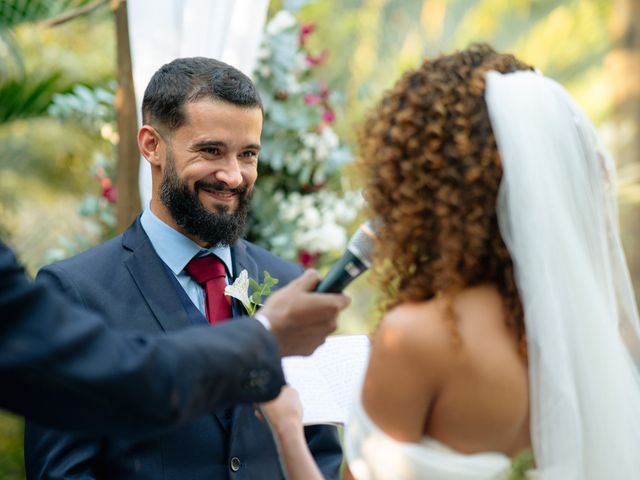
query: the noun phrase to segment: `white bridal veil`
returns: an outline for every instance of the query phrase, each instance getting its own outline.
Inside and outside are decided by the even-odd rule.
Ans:
[[[498,215],[501,232],[514,262],[517,286],[524,306],[529,356],[532,440],[539,474],[541,479],[640,479],[640,381],[638,367],[639,323],[632,287],[618,233],[614,166],[589,120],[563,88],[553,81],[534,72],[501,73],[491,72],[486,75],[486,101],[504,169],[498,204]]]

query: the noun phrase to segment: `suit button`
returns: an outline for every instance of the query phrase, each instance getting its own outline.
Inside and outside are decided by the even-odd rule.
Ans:
[[[232,457],[230,463],[230,467],[233,472],[237,472],[240,469],[241,465],[240,459],[236,457]]]

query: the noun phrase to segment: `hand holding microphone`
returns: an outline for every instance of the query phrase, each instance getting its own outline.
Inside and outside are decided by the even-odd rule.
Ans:
[[[271,330],[279,345],[282,356],[297,355],[309,355],[320,345],[324,342],[326,337],[337,328],[337,317],[340,311],[347,307],[351,299],[347,296],[339,293],[321,294],[313,291],[321,278],[316,270],[307,270],[304,274],[284,287],[273,293],[267,300],[259,312],[267,318],[271,326]]]
[[[345,252],[321,282],[316,270],[308,270],[300,277],[270,296],[259,312],[269,319],[272,331],[278,342],[282,355],[309,355],[324,342],[325,338],[337,328],[336,320],[339,312],[348,306],[350,298],[340,293],[347,285],[370,267],[375,235],[374,222],[369,221],[361,225],[349,241]]]

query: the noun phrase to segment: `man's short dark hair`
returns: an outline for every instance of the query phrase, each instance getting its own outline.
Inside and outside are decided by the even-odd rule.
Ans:
[[[247,108],[262,108],[261,100],[256,88],[250,78],[230,65],[214,59],[202,57],[180,58],[162,66],[152,77],[145,91],[142,106],[143,123],[165,128],[170,132],[181,126],[185,121],[184,105],[189,102],[193,102],[206,98],[220,101]]]

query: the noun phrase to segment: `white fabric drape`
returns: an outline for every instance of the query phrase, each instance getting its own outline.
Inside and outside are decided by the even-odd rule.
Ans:
[[[486,102],[503,164],[503,174],[498,203],[498,215],[501,233],[513,259],[517,285],[524,307],[529,356],[529,377],[531,405],[531,434],[539,477],[545,480],[588,480],[640,478],[640,457],[637,451],[640,440],[640,374],[633,355],[639,336],[638,314],[618,231],[614,167],[591,122],[562,87],[550,79],[532,72],[501,73],[489,72],[486,78]]]
[[[153,73],[162,65],[180,57],[205,56],[226,62],[251,76],[256,62],[269,0],[128,0],[127,5],[133,74],[139,125],[141,121],[140,111],[144,90]],[[147,162],[141,156],[140,173],[140,192],[143,209],[149,203],[151,196],[151,177]]]
[[[422,479],[437,480],[508,480],[511,468],[511,461],[504,453],[488,452],[473,454],[462,454],[433,439],[426,437],[419,443],[400,442],[391,437],[374,424],[365,411],[359,399],[353,406],[344,436],[344,450],[351,473],[358,480],[418,480]]]

